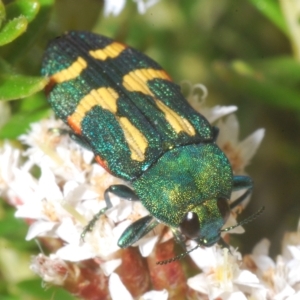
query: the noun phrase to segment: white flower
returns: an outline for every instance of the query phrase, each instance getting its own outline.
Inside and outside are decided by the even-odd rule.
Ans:
[[[119,15],[124,8],[126,3],[126,0],[104,0],[104,14],[105,16],[112,15],[116,16]],[[138,11],[141,15],[145,13],[147,9],[156,4],[159,0],[134,0],[132,1],[136,2]]]
[[[4,142],[3,146],[0,149],[0,195],[9,199],[11,204],[15,205],[14,204],[18,203],[17,195],[16,195],[14,190],[11,189],[11,183],[14,179],[16,170],[18,170],[20,162],[20,154],[21,154],[20,150],[12,147],[8,142]]]
[[[257,275],[268,290],[268,299],[280,300],[291,299],[296,299],[295,296],[299,293],[300,271],[300,245],[296,246],[288,246],[290,253],[289,258],[278,255],[275,263],[268,255],[270,243],[267,239],[262,239],[254,248],[250,259],[253,260],[249,262],[249,258],[246,259],[246,265],[255,265],[255,270]]]
[[[233,113],[224,120],[223,119],[218,121],[216,125],[220,130],[217,140],[218,145],[224,152],[228,158],[232,166],[233,170],[235,174],[244,174],[244,168],[249,164],[251,159],[256,152],[264,136],[265,130],[263,129],[259,129],[257,130],[241,142],[240,143],[238,139],[239,133],[239,125],[236,117]]]
[[[110,294],[112,298],[112,300],[118,300],[120,299],[125,300],[134,300],[133,296],[130,293],[126,288],[122,282],[120,278],[116,273],[112,273],[110,276],[109,282],[109,286]],[[139,300],[167,300],[168,298],[168,293],[165,289],[161,291],[149,291],[139,298]]]
[[[228,252],[228,249],[221,249],[216,245],[209,248],[199,248],[189,254],[197,265],[203,272],[193,277],[188,279],[188,285],[193,289],[199,292],[199,293],[207,295],[209,299],[247,299],[246,294],[250,294],[259,292],[264,294],[264,287],[259,282],[259,280],[256,275],[246,270],[242,270],[239,268],[241,256],[240,254],[232,248],[230,248],[231,253]]]
[[[61,120],[55,120],[52,116],[52,118],[31,124],[29,132],[20,136],[19,138],[21,142],[29,146],[29,148],[22,154],[28,158],[25,165],[21,168],[29,170],[35,165],[39,166],[42,164],[49,167],[55,175],[60,177],[64,180],[75,180],[79,182],[84,182],[86,179],[86,172],[90,170],[92,160],[94,156],[92,152],[80,146],[69,138],[68,133],[57,132],[57,128],[64,131],[68,130]]]
[[[238,107],[234,106],[216,106],[211,108],[206,106],[206,99],[208,94],[207,88],[202,84],[196,84],[192,85],[189,81],[182,82],[183,93],[189,103],[193,108],[204,116],[210,123],[214,123],[217,120],[223,117],[236,111]]]
[[[85,227],[97,212],[106,206],[103,198],[105,189],[112,185],[123,182],[109,174],[100,166],[92,161],[91,151],[82,149],[72,141],[67,134],[58,134],[53,129],[61,127],[61,123],[52,119],[33,124],[28,134],[19,138],[29,146],[25,154],[28,159],[22,169],[16,168],[14,179],[9,187],[17,192],[19,200],[17,207],[16,217],[30,219],[31,223],[26,239],[32,239],[36,237],[54,237],[59,238],[64,242],[63,246],[56,251],[56,256],[67,261],[75,262],[97,257],[108,262],[100,265],[105,274],[109,275],[122,262],[114,259],[112,255],[120,249],[117,244],[119,238],[126,228],[133,222],[149,214],[140,202],[133,202],[124,200],[111,194],[110,197],[113,207],[106,211],[97,221],[91,232],[87,232],[83,243],[81,235]],[[143,256],[149,256],[153,249],[163,228],[162,224],[137,242]],[[28,171],[35,165],[39,166],[41,174],[37,181]]]
[[[58,258],[54,255],[53,254],[48,257],[42,254],[38,254],[40,255],[33,257],[30,265],[30,269],[35,273],[41,277],[46,283],[50,283],[56,285],[63,285],[63,284],[65,280],[68,276],[69,267],[68,266],[65,262]]]

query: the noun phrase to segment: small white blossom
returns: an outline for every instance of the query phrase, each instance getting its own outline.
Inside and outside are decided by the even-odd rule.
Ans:
[[[86,233],[83,241],[81,236],[85,227],[97,212],[105,207],[104,192],[111,184],[124,184],[122,180],[115,178],[93,161],[93,153],[79,146],[61,131],[55,131],[56,128],[66,128],[61,122],[52,118],[31,125],[31,131],[19,138],[28,148],[22,152],[5,143],[0,155],[0,188],[7,201],[17,207],[15,216],[29,221],[29,228],[26,239],[51,237],[57,239],[57,246],[49,258],[42,254],[35,257],[31,264],[31,269],[42,277],[45,282],[63,286],[67,277],[79,288],[86,280],[85,274],[86,270],[85,262],[92,263],[98,268],[96,274],[91,271],[92,276],[97,276],[97,281],[89,280],[89,288],[93,288],[96,296],[98,292],[99,283],[104,282],[103,286],[113,299],[134,299],[122,282],[122,276],[115,273],[122,264],[122,256],[117,243],[124,230],[135,221],[149,214],[139,201],[131,202],[110,194],[112,207],[99,217],[91,231]],[[269,295],[295,297],[297,290],[300,250],[299,243],[292,244],[288,243],[285,248],[287,253],[283,258],[286,264],[283,269],[279,259],[275,264],[269,256],[265,245],[257,248],[251,256],[251,260],[257,267],[257,272],[241,269],[241,255],[231,247],[232,256],[227,249],[221,251],[218,246],[207,248],[199,248],[190,254],[197,266],[201,269],[202,273],[188,279],[187,283],[193,290],[205,295],[210,299],[250,299],[261,300],[266,299],[267,291],[270,287],[265,284],[264,277],[266,270],[275,270],[272,279],[275,287]],[[232,162],[234,173],[243,173],[245,167],[255,152],[265,132],[261,129],[240,143],[238,140],[238,124],[233,114],[222,122],[221,118],[235,111],[235,106],[221,106],[207,108],[197,92],[200,88],[207,97],[207,90],[201,85],[189,86],[188,101],[211,122],[217,122],[220,132],[217,142]],[[150,262],[155,245],[166,241],[172,237],[171,231],[162,224],[157,227],[133,245],[139,248],[140,257],[147,257]],[[125,5],[125,1],[105,1],[105,14],[119,14]],[[168,299],[168,292],[165,290],[145,292],[138,300]],[[143,1],[135,0],[141,13],[158,1]],[[224,228],[235,225],[235,212],[229,218]],[[163,278],[163,269],[150,275],[159,278]],[[231,230],[236,233],[243,233],[243,228],[239,226]],[[38,168],[40,172],[39,178],[35,177],[32,170]],[[21,152],[26,162],[21,163]],[[161,268],[169,269],[170,265]],[[182,268],[178,263],[176,268]],[[278,270],[284,270],[283,275]]]
[[[119,15],[124,8],[126,3],[126,0],[104,0],[104,15],[106,16],[113,15],[115,16]],[[136,2],[138,11],[140,14],[144,14],[147,10],[147,9],[156,4],[160,0],[134,0],[132,1]]]
[[[241,142],[240,143],[238,139],[239,135],[239,125],[236,116],[233,113],[224,120],[219,120],[216,125],[220,130],[217,140],[217,144],[225,153],[229,160],[236,175],[237,174],[244,174],[244,168],[249,164],[251,159],[256,152],[263,138],[265,133],[265,129],[258,129],[248,137]]]
[[[209,248],[199,248],[189,254],[196,264],[203,272],[193,277],[188,279],[188,285],[199,293],[207,295],[209,299],[247,299],[246,294],[258,291],[262,293],[264,292],[264,287],[259,282],[257,276],[249,271],[240,269],[241,254],[236,251],[232,248],[230,248],[231,253],[228,252],[228,249],[221,249],[216,245]]]
[[[112,273],[110,276],[109,283],[109,288],[112,299],[113,300],[120,300],[118,299],[127,300],[134,300],[133,296],[130,293],[127,289],[122,282],[120,278],[116,273]],[[150,291],[146,293],[139,298],[139,300],[167,300],[168,298],[168,293],[165,289],[161,291]]]
[[[236,111],[238,107],[234,106],[220,106],[218,105],[214,107],[206,107],[206,99],[208,95],[207,88],[202,84],[198,84],[192,85],[189,81],[185,81],[181,84],[187,86],[183,88],[187,90],[184,95],[189,103],[194,109],[202,114],[210,123],[214,123],[217,120],[223,117]]]

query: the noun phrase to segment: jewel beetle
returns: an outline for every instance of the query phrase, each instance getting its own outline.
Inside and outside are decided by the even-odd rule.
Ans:
[[[121,248],[129,247],[160,223],[165,224],[171,228],[177,242],[183,245],[186,239],[195,240],[198,246],[209,246],[222,241],[221,236],[222,228],[229,216],[230,210],[243,201],[251,192],[253,184],[249,176],[234,176],[231,166],[226,156],[216,144],[218,129],[214,127],[200,114],[191,107],[181,93],[179,86],[173,83],[169,75],[154,61],[140,52],[114,40],[94,33],[79,31],[70,31],[50,42],[45,52],[43,60],[41,74],[49,78],[49,82],[45,89],[47,98],[57,117],[61,118],[72,130],[72,138],[92,150],[98,163],[113,175],[128,182],[131,186],[121,185],[112,185],[104,193],[106,207],[99,212],[91,223],[112,206],[109,194],[113,193],[130,201],[141,201],[150,214],[131,224],[120,237],[118,244]],[[234,202],[229,204],[231,192],[245,188],[245,193]]]

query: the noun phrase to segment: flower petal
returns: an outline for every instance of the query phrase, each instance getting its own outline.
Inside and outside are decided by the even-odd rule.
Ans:
[[[109,279],[109,289],[112,300],[118,300],[122,299],[123,300],[133,300],[133,298],[122,282],[120,278],[116,273],[112,273]]]

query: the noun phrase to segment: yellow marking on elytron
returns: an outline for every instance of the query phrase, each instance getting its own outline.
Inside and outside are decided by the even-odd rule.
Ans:
[[[80,128],[81,126],[81,122],[86,115],[94,106],[98,105],[114,114],[117,112],[117,101],[119,97],[118,93],[114,89],[110,88],[103,87],[96,90],[92,90],[89,94],[83,97],[77,106],[75,112],[69,117],[70,121],[75,127]]]
[[[146,149],[148,146],[148,142],[145,136],[125,117],[122,117],[118,118],[119,123],[123,131],[130,150],[131,152],[131,159],[138,161],[144,161],[145,159],[145,153]]]
[[[52,75],[51,78],[52,79],[57,83],[60,83],[68,81],[75,78],[79,76],[83,70],[87,67],[88,64],[87,63],[83,58],[79,56],[76,61],[72,63],[69,67],[64,69],[59,72]]]
[[[102,87],[96,90],[92,90],[89,94],[82,98],[77,106],[75,111],[72,115],[68,117],[68,123],[74,128],[80,129],[82,121],[86,115],[94,106],[99,105],[102,109],[106,109],[115,115],[117,111],[117,101],[119,97],[118,93],[114,89]],[[139,161],[145,161],[145,151],[148,146],[148,142],[144,135],[125,117],[116,117],[123,132],[129,148],[131,152],[131,159]]]
[[[190,135],[190,136],[194,136],[196,133],[194,128],[187,119],[184,118],[179,115],[169,107],[164,104],[164,103],[157,99],[154,100],[156,100],[156,104],[161,111],[165,114],[165,118],[175,131],[177,133],[183,131]]]
[[[141,92],[144,94],[153,96],[152,92],[150,90],[147,85],[147,81],[154,79],[163,79],[170,80],[170,78],[165,71],[161,70],[157,70],[149,68],[145,69],[138,69],[130,72],[123,77],[123,85],[128,91]]]
[[[114,58],[120,55],[120,53],[127,47],[117,42],[113,42],[105,47],[106,48],[95,50],[90,50],[89,53],[93,58],[100,60],[105,60],[108,58]]]
[[[153,94],[148,87],[147,81],[154,79],[162,79],[171,80],[167,73],[162,70],[157,70],[149,68],[150,69],[140,69],[133,71],[129,73],[123,77],[123,85],[126,89],[130,91],[141,92],[147,95],[153,96],[155,102],[158,107],[165,115],[166,120],[172,127],[176,133],[183,131],[192,136],[194,136],[196,133],[194,128],[188,120],[182,117],[158,99],[155,98]]]

